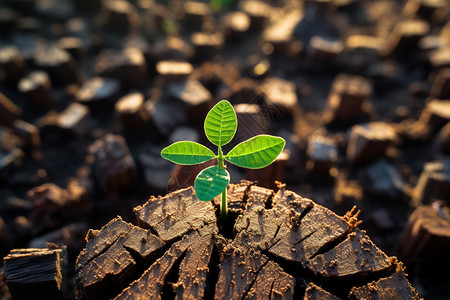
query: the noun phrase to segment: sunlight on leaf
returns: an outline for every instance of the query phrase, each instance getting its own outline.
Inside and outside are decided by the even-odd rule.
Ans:
[[[205,133],[207,137],[213,144],[218,146],[222,146],[230,142],[234,136],[236,132],[237,126],[237,121],[236,114],[232,105],[226,100],[223,100],[218,103],[211,109],[206,117],[204,124]]]
[[[278,156],[282,151],[285,145],[285,141],[283,138],[269,135],[259,135],[237,145],[225,156],[225,160],[238,166],[253,169],[257,169],[265,167],[271,164]]]
[[[211,166],[201,171],[197,176],[194,183],[194,188],[197,196],[199,200],[203,201],[207,201],[211,200],[222,192],[227,186],[230,180],[229,173],[224,169],[217,166]]]
[[[211,150],[204,146],[195,142],[189,141],[180,141],[182,142],[177,142],[165,148],[161,152],[161,156],[166,159],[175,163],[183,165],[193,165],[201,163],[209,160],[215,158],[215,154]]]

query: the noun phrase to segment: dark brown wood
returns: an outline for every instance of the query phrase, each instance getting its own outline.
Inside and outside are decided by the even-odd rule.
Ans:
[[[313,283],[309,283],[305,291],[304,300],[339,300],[339,298],[330,293],[318,286]]]
[[[13,122],[18,119],[21,113],[21,109],[17,106],[8,98],[2,93],[0,91],[0,124],[8,127],[12,126]]]
[[[75,96],[76,100],[83,104],[94,107],[115,101],[117,99],[120,87],[120,83],[115,79],[110,78],[94,77],[84,82],[80,89],[77,92]]]
[[[221,260],[219,275],[218,281],[216,285],[214,299],[255,299],[262,296],[270,299],[273,293],[282,299],[292,299],[295,282],[293,277],[285,273],[276,263],[269,261],[269,259],[258,251],[244,247],[237,247],[229,245],[225,245],[223,251],[223,256]]]
[[[267,111],[266,114],[270,114],[271,118],[279,118],[285,115],[292,115],[294,111],[297,106],[297,95],[295,85],[291,82],[280,78],[274,77],[265,79],[262,85],[261,89],[265,96],[265,103]]]
[[[50,94],[51,90],[51,83],[50,78],[46,72],[42,71],[34,71],[23,78],[19,81],[18,86],[19,91],[25,94],[31,101],[36,106],[44,108],[48,108],[53,106],[53,100]]]
[[[19,50],[16,46],[10,45],[12,46],[2,47],[0,50],[0,66],[5,70],[6,76],[9,82],[13,84],[17,83],[17,82],[21,77],[23,73],[25,68],[25,64],[24,59]]]
[[[64,249],[37,249],[30,248],[26,249],[14,249],[3,259],[4,265],[3,276],[11,295],[12,299],[64,299],[64,293],[63,289],[65,284],[65,274]]]
[[[47,47],[42,47],[37,49],[34,56],[34,62],[38,68],[42,69],[48,73],[54,85],[64,85],[76,83],[80,82],[80,76],[77,69],[74,61],[68,52],[56,46],[49,46]]]
[[[163,77],[166,82],[186,80],[193,71],[193,67],[190,63],[181,61],[161,61],[156,64],[156,69],[157,73]]]
[[[136,167],[125,140],[122,136],[110,134],[107,134],[104,138],[96,141],[89,147],[89,152],[93,157],[92,164],[93,162],[93,172],[96,179],[105,193],[111,196],[117,196],[123,190],[130,188],[134,182],[136,174]]]
[[[133,47],[129,47],[120,52],[109,50],[104,51],[98,58],[94,67],[97,74],[102,77],[111,77],[120,81],[122,87],[129,89],[137,88],[138,89],[144,87],[148,78],[146,61],[143,53],[139,48]],[[123,1],[119,2],[124,2],[128,5],[129,3]]]
[[[332,85],[327,101],[327,105],[325,111],[326,119],[331,122],[347,122],[352,121],[360,117],[363,112],[363,104],[369,101],[372,91],[372,84],[370,80],[360,76],[351,76],[343,74],[339,74],[335,79]]]
[[[420,116],[419,122],[425,124],[433,131],[439,130],[441,128],[450,120],[450,100],[433,99],[429,99],[425,107]]]
[[[284,184],[278,183],[279,190],[275,195],[272,190],[244,182],[229,185],[227,194],[230,206],[230,222],[236,218],[232,232],[227,233],[228,240],[223,237],[225,223],[220,223],[219,230],[216,214],[220,201],[219,196],[211,202],[199,202],[192,187],[175,191],[163,197],[152,197],[144,205],[134,208],[139,228],[116,218],[99,231],[91,231],[87,236],[87,245],[78,258],[76,269],[78,281],[82,292],[89,299],[101,299],[108,297],[118,299],[163,299],[167,298],[184,299],[281,299],[338,299],[333,295],[346,296],[355,285],[357,286],[351,293],[369,297],[372,291],[363,288],[372,281],[389,280],[396,270],[401,270],[401,265],[395,258],[387,256],[373,244],[364,231],[358,229],[358,213],[355,207],[343,217],[338,216],[326,208],[285,189]],[[392,284],[392,288],[401,291],[408,282],[406,278]],[[311,282],[304,293],[306,282]]]
[[[234,41],[240,41],[244,39],[249,29],[250,25],[250,20],[249,16],[245,13],[240,11],[231,12],[226,14],[222,17],[222,21],[224,25],[224,33],[227,39]]]
[[[396,299],[413,299],[415,300],[422,299],[417,292],[411,285],[408,281],[403,271],[398,271],[388,277],[377,280],[360,287],[356,287],[352,289],[349,295],[349,299],[377,299],[381,300]]]
[[[169,83],[167,87],[167,92],[168,96],[181,102],[185,108],[188,120],[191,124],[202,125],[202,123],[207,114],[214,104],[212,99],[212,95],[199,81],[190,79],[188,80],[179,82]]]
[[[266,26],[268,22],[270,17],[270,13],[272,9],[272,6],[262,1],[244,1],[239,4],[240,9],[244,12],[249,15],[250,19],[250,30],[262,30]]]
[[[399,257],[406,263],[408,267],[415,268],[422,268],[426,269],[429,265],[435,264],[448,265],[447,253],[450,246],[450,228],[449,207],[442,202],[435,202],[430,205],[425,205],[417,207],[412,214],[409,219],[408,225],[405,230],[402,238],[397,247],[399,253]]]
[[[184,258],[180,265],[179,276],[178,281],[173,284],[176,294],[175,299],[200,299],[205,297],[205,291],[208,287],[207,277],[210,271],[209,266],[214,244],[212,237],[210,234],[198,237],[192,245],[187,250]]]
[[[209,225],[216,226],[216,222],[215,209],[211,202],[200,202],[195,195],[194,189],[190,187],[169,194],[163,197],[151,198],[144,205],[136,207],[134,210],[138,223],[141,227],[148,228],[157,233],[160,238],[165,241],[171,241],[182,236],[192,230],[196,230]]]
[[[127,95],[119,99],[115,105],[115,110],[119,117],[122,128],[128,131],[136,130],[141,128],[148,122],[150,117],[148,111],[145,110],[144,105],[144,95],[140,93],[136,92]]]
[[[163,290],[170,273],[174,267],[174,265],[182,259],[189,247],[211,240],[211,233],[207,228],[203,231],[195,231],[185,236],[181,241],[174,243],[167,252],[147,269],[140,278],[136,280],[120,294],[115,299],[164,299]],[[194,280],[186,280],[175,284],[175,289],[191,289],[194,293],[196,283]],[[207,267],[200,267],[200,270],[196,269],[196,271],[205,272]],[[181,273],[182,278],[187,279],[188,274]],[[187,263],[191,264],[189,257]],[[192,254],[193,248],[190,253]]]
[[[372,162],[378,158],[382,157],[385,153],[387,148],[397,139],[397,135],[395,129],[389,124],[381,122],[374,122],[362,125],[356,125],[352,127],[347,149],[347,159],[352,163],[356,165],[366,164]]]
[[[340,279],[344,281],[353,280],[360,280],[373,274],[388,274],[396,269],[396,258],[386,256],[380,249],[376,247],[364,232],[356,228],[355,231],[349,234],[345,240],[330,250],[307,261],[308,266],[315,274],[320,275],[327,279]]]

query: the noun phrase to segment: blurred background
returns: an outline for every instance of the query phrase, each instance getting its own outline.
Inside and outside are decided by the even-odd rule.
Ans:
[[[275,180],[286,183],[288,188],[342,215],[356,205],[360,211],[361,227],[386,254],[398,256],[405,264],[411,282],[426,299],[449,299],[448,275],[450,242],[450,157],[450,72],[450,3],[446,0],[302,0],[244,1],[222,0],[200,1],[107,0],[0,0],[0,256],[5,256],[12,248],[45,247],[46,242],[67,246],[71,265],[85,244],[84,237],[89,228],[99,229],[117,214],[135,224],[132,208],[151,197],[191,185],[202,167],[180,167],[160,158],[160,150],[174,141],[191,140],[210,145],[203,132],[203,121],[209,109],[221,99],[227,99],[234,105],[238,118],[238,132],[225,153],[234,145],[257,134],[265,133],[283,136],[288,144],[274,164],[263,170],[245,170],[229,165],[232,183],[246,179],[276,190]],[[8,299],[5,285],[0,285],[0,298]]]

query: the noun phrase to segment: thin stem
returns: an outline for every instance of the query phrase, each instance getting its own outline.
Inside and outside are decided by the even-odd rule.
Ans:
[[[227,199],[227,188],[225,188],[222,192],[220,207],[221,216],[223,220],[227,220],[228,216]],[[224,160],[222,150],[220,146],[218,148],[218,167],[225,169],[224,163],[223,162]]]

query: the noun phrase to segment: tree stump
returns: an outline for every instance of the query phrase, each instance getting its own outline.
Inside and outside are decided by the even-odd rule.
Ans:
[[[353,209],[342,218],[328,209],[285,189],[281,183],[277,192],[257,186],[247,180],[237,184],[229,184],[228,201],[230,205],[229,219],[225,221],[219,218],[218,208],[219,198],[209,202],[202,202],[198,200],[192,187],[178,190],[164,196],[152,197],[144,204],[134,209],[138,226],[128,223],[117,217],[99,230],[90,230],[86,238],[87,244],[78,257],[76,265],[77,281],[80,292],[88,299],[301,299],[363,298],[372,296],[372,285],[378,286],[377,297],[388,299],[396,293],[419,297],[416,291],[408,282],[401,265],[395,257],[389,257],[374,245],[366,233],[358,228],[357,212]]]

